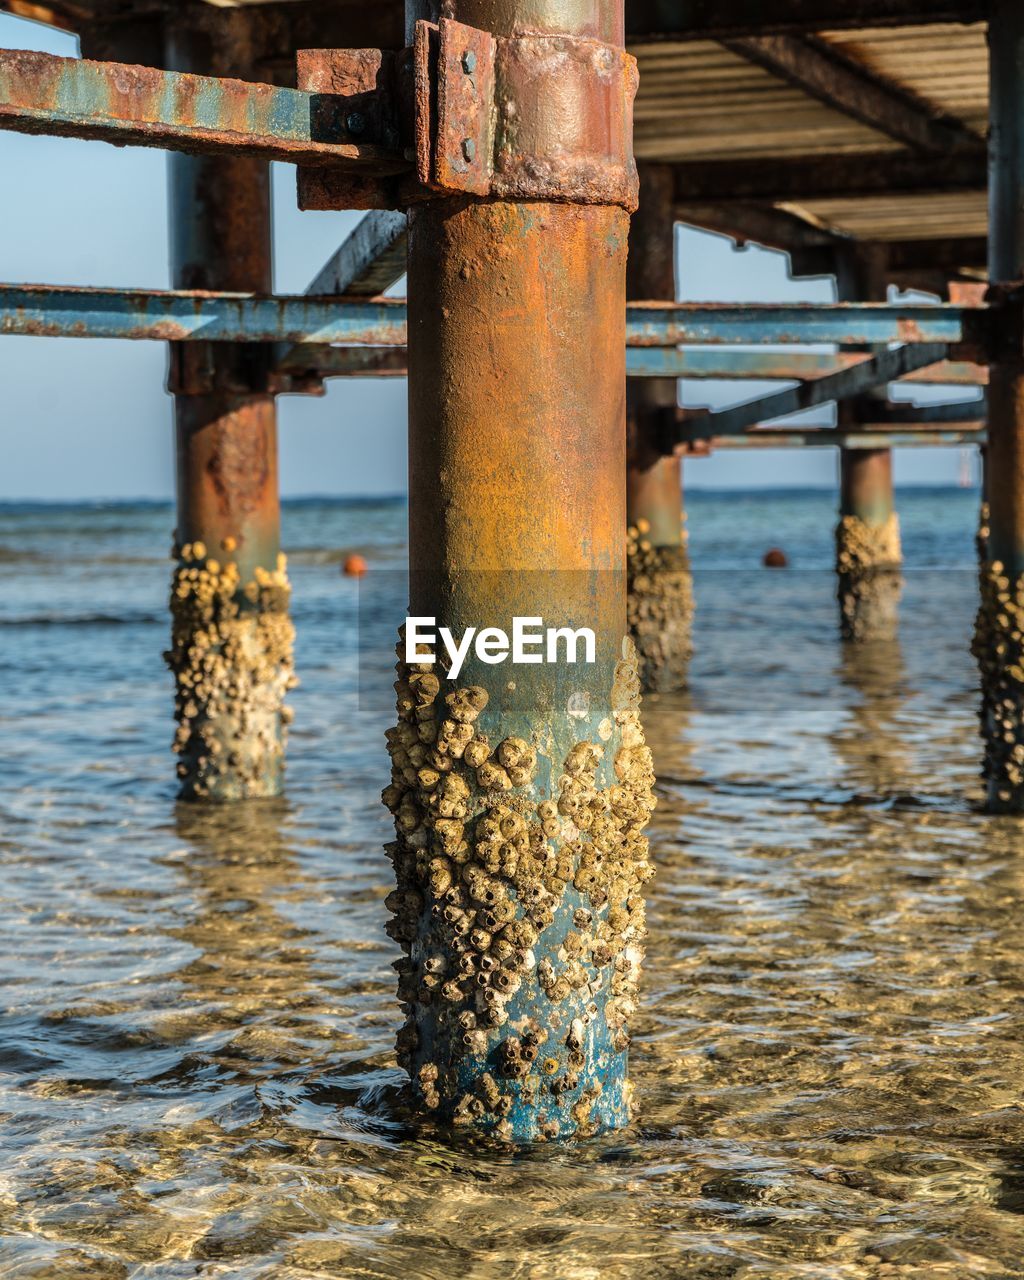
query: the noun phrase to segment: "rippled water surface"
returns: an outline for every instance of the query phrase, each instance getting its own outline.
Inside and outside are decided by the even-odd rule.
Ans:
[[[0,1277],[453,1277],[477,1280],[720,1277],[1024,1276],[1024,824],[976,812],[975,676],[967,652],[974,600],[975,494],[910,492],[900,497],[909,566],[900,640],[845,653],[837,641],[829,559],[832,495],[694,495],[689,502],[699,616],[691,694],[649,702],[646,719],[660,774],[645,989],[632,1058],[641,1112],[632,1130],[577,1147],[518,1155],[456,1150],[408,1126],[397,1104],[393,946],[382,931],[391,868],[383,855],[384,714],[356,694],[355,587],[337,572],[341,553],[360,548],[376,569],[402,565],[404,512],[400,504],[295,503],[284,516],[294,582],[300,677],[287,800],[208,811],[174,804],[169,679],[161,668],[170,512],[160,507],[0,508],[0,654],[4,772],[0,793]],[[770,543],[791,551],[789,572],[756,567]]]

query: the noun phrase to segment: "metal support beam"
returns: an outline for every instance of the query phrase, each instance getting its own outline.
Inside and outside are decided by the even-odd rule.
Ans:
[[[406,342],[406,307],[403,299],[360,300],[179,291],[108,290],[41,286],[0,285],[0,335],[204,342],[291,343],[398,346]],[[984,347],[988,340],[990,307],[906,303],[873,306],[854,304],[703,304],[651,302],[630,304],[626,312],[626,345],[650,348],[685,345],[771,345],[848,343],[868,346],[894,343]]]
[[[701,202],[689,199],[684,191],[679,198],[676,211],[678,219],[698,228],[729,236],[742,245],[751,242],[785,251],[794,255],[826,251],[830,254],[845,238],[789,211],[767,204],[720,202]],[[803,270],[794,274],[809,274]]]
[[[627,348],[626,367],[627,378],[718,380],[800,380],[829,374],[863,362],[868,355],[847,353],[732,351],[725,348]],[[407,367],[405,347],[375,348],[308,346],[294,348],[293,365],[314,371],[318,377],[405,376]],[[905,375],[904,383],[950,386],[984,386],[988,380],[987,366],[961,361],[943,361]],[[287,362],[279,368],[290,369]]]
[[[987,261],[988,246],[986,236],[952,237],[925,240],[885,242],[884,246],[887,254],[890,274],[897,275],[919,271],[944,271],[950,274],[966,268],[984,268]]]
[[[913,423],[930,426],[951,425],[988,419],[987,395],[974,399],[943,404],[916,405],[902,402],[871,403],[862,413],[862,419],[869,419],[874,423],[896,426]]]
[[[410,590],[412,610],[462,635],[466,627],[511,627],[512,615],[542,618],[545,626],[589,627],[596,640],[594,664],[556,662],[508,667],[471,656],[455,682],[439,666],[399,661],[399,725],[389,734],[395,775],[384,797],[397,816],[393,936],[402,943],[400,995],[409,1018],[398,1044],[418,1104],[442,1121],[517,1143],[584,1135],[625,1124],[630,1113],[626,1060],[644,934],[642,884],[650,872],[643,829],[653,802],[651,761],[638,721],[639,682],[627,642],[623,557],[625,518],[625,270],[629,215],[615,204],[579,204],[570,189],[561,203],[467,195],[429,200],[409,210]],[[622,1],[456,0],[444,12],[498,36],[540,27],[571,48],[580,37],[622,45]],[[573,111],[585,119],[599,101],[599,69],[589,54],[579,58]]]
[[[406,316],[404,300],[345,300],[197,291],[144,291],[25,286],[0,286],[0,334],[59,337],[233,343],[328,343],[402,345],[406,339]]]
[[[821,405],[859,395],[942,359],[946,348],[935,345],[881,351],[860,363],[826,376],[802,383],[795,387],[718,412],[690,412],[676,425],[676,439],[668,438],[663,442],[666,448],[676,444],[740,434],[759,424]]]
[[[374,211],[366,214],[305,290],[309,296],[373,297],[381,294],[405,274],[407,262],[407,219],[405,213],[394,211]]]
[[[980,666],[982,693],[981,728],[985,749],[983,768],[988,808],[1000,812],[1024,813],[1024,611],[1021,606],[1024,590],[1024,345],[1022,339],[1021,303],[1018,295],[1005,328],[1006,339],[990,369],[987,477],[990,515],[987,557],[981,569],[981,599],[973,647]],[[1024,272],[1024,8],[1014,0],[993,0],[990,21],[990,193],[989,278],[994,287],[1019,284]]]
[[[171,387],[175,394],[177,495],[176,567],[171,595],[172,643],[167,657],[176,681],[178,775],[183,799],[221,801],[277,795],[281,789],[287,717],[284,695],[293,682],[289,589],[280,543],[276,407],[267,382],[267,348],[195,342],[173,348]],[[269,290],[272,285],[271,193],[268,162],[247,156],[169,156],[171,261],[174,283],[196,290]],[[171,64],[190,66],[198,57],[194,31],[175,27],[169,46]],[[236,66],[245,49],[220,47],[216,56]]]
[[[407,254],[407,218],[403,212],[380,210],[366,214],[306,289],[306,295],[357,298],[379,296],[405,274]],[[316,349],[297,344],[291,346],[283,345],[276,350],[273,363],[279,372],[298,373],[320,373],[311,359]],[[365,375],[369,368],[367,363],[348,364],[349,376]],[[385,368],[385,361],[377,367]]]
[[[767,160],[705,160],[681,162],[674,164],[676,201],[680,204],[746,205],[791,202],[803,204],[825,199],[974,192],[985,193],[987,186],[987,159],[984,145],[979,138],[969,149],[952,153],[872,152],[789,158],[777,157]]]
[[[631,378],[684,378],[698,380],[800,380],[828,375],[863,363],[870,358],[869,354],[844,353],[733,351],[723,348],[694,348],[683,350],[668,348],[630,348],[627,352],[627,376]],[[988,382],[987,366],[961,361],[942,361],[907,374],[901,381],[907,383],[958,386],[982,386]]]
[[[837,447],[849,450],[870,450],[916,447],[958,447],[975,444],[984,445],[987,437],[984,422],[978,422],[954,431],[940,431],[924,426],[919,429],[910,426],[898,431],[890,431],[884,425],[866,424],[856,429],[761,429],[738,436],[725,437],[711,441],[711,452],[719,450],[775,448],[789,449],[808,447]]]
[[[653,302],[629,305],[627,316],[627,341],[630,346],[673,346],[687,344],[777,345],[830,343],[863,345],[908,344],[984,345],[986,338],[988,308],[909,303],[887,304],[773,304],[719,305]]]
[[[677,41],[719,39],[752,35],[809,32],[983,21],[988,17],[989,0],[858,0],[855,5],[846,0],[673,0],[631,0],[628,10],[627,33],[631,45],[648,41]]]
[[[944,155],[959,148],[976,149],[980,139],[956,121],[939,119],[936,113],[911,95],[885,82],[826,42],[811,36],[773,34],[724,41],[726,47],[824,104],[913,149]]]
[[[122,146],[158,147],[200,154],[230,154],[316,166],[330,166],[372,176],[406,172],[411,164],[398,152],[358,140],[348,129],[344,99],[240,80],[161,71],[150,67],[86,61],[31,52],[2,50],[0,54],[0,129],[104,141]]]
[[[637,647],[642,685],[647,690],[670,691],[685,687],[691,650],[693,587],[687,550],[682,501],[682,459],[677,455],[665,455],[659,446],[659,426],[665,410],[674,410],[678,402],[676,378],[632,380],[627,386],[627,611],[629,631]],[[627,268],[627,297],[676,297],[675,268],[675,229],[672,170],[667,165],[640,165],[640,205],[631,222]]]

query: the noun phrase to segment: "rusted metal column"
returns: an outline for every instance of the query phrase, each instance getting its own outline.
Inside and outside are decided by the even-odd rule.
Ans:
[[[665,456],[660,446],[659,429],[664,414],[677,406],[676,379],[634,379],[627,384],[627,558],[629,631],[637,647],[642,686],[650,691],[669,691],[685,687],[692,644],[693,589],[688,556],[682,496],[682,462],[680,456]],[[640,205],[631,222],[627,271],[627,297],[637,300],[675,300],[674,242],[675,232],[673,171],[670,165],[640,165]]]
[[[626,1124],[631,1110],[626,1060],[645,932],[642,886],[651,872],[643,830],[653,805],[651,760],[639,723],[639,682],[626,624],[623,530],[625,526],[625,402],[624,319],[628,214],[622,206],[585,203],[583,184],[561,203],[481,197],[438,198],[411,208],[409,234],[410,539],[412,615],[434,618],[460,638],[467,627],[511,627],[514,615],[595,632],[595,661],[540,663],[490,665],[473,650],[457,680],[448,680],[444,666],[398,661],[399,725],[389,733],[394,779],[384,798],[397,817],[392,935],[404,946],[398,990],[408,1017],[398,1045],[419,1106],[442,1122],[518,1144],[588,1134]],[[532,54],[557,75],[545,50],[572,49],[579,65],[625,68],[621,4],[588,0],[573,6],[517,0],[458,0],[454,17],[499,35],[580,35],[606,45],[536,41]],[[540,99],[553,104],[559,84],[544,81]]]
[[[281,552],[275,399],[269,390],[267,348],[198,342],[172,347],[170,388],[175,394],[177,486],[176,568],[171,594],[172,644],[167,658],[176,680],[177,751],[181,798],[222,801],[275,795],[281,790],[287,718],[283,695],[294,682],[288,581]],[[269,165],[257,159],[172,155],[169,159],[172,279],[177,288],[269,292],[273,286]],[[171,27],[167,58],[173,70],[251,77],[255,27],[235,14],[212,35],[199,26]]]
[[[980,668],[982,692],[981,731],[984,744],[983,774],[988,806],[993,812],[1024,812],[1024,349],[1021,344],[1020,300],[1016,301],[1002,328],[1007,340],[994,358],[990,369],[986,479],[989,514],[987,556],[981,567],[980,602],[973,647]],[[1003,285],[1019,284],[1024,272],[1024,9],[1014,0],[994,0],[990,16],[990,107],[989,278],[996,297]]]
[[[902,592],[902,558],[899,523],[894,504],[891,449],[864,450],[841,448],[839,461],[840,479],[840,510],[836,533],[836,565],[841,637],[850,642],[892,637],[896,634],[899,602]],[[837,264],[837,292],[839,301],[885,301],[887,290],[884,256],[862,250],[842,254]],[[840,404],[839,425],[855,426],[861,411],[859,404]]]

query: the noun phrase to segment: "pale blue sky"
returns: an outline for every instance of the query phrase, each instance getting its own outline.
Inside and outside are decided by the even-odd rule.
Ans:
[[[171,403],[164,391],[167,351],[158,343],[0,337],[0,422],[3,426],[0,499],[165,498],[173,493]],[[168,288],[165,155],[158,151],[0,132],[0,170],[5,176],[0,223],[0,281],[152,288]],[[393,494],[406,489],[405,382],[395,380],[333,380],[325,398],[280,398],[281,480],[283,494]],[[705,301],[827,301],[833,298],[832,280],[790,281],[784,255],[755,249],[737,252],[728,240],[681,228],[678,254],[681,297]],[[359,216],[345,213],[300,213],[296,208],[293,168],[274,166],[275,286],[278,292],[301,292]],[[687,484],[697,488],[833,484],[837,467],[833,450],[720,453],[687,465]],[[955,483],[961,451],[915,449],[896,454],[896,483]],[[26,21],[0,14],[0,48],[27,48],[75,56],[75,39]],[[717,390],[707,383],[685,388],[686,403],[702,403]],[[729,399],[749,399],[757,390],[749,383]]]

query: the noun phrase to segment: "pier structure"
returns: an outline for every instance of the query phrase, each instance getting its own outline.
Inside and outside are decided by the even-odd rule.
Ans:
[[[675,420],[679,403],[676,378],[631,378],[627,390],[627,579],[629,632],[637,647],[642,687],[648,691],[673,691],[685,687],[692,644],[693,586],[688,554],[683,501],[682,445],[666,453],[659,438],[666,424]],[[673,168],[669,165],[646,163],[639,165],[640,205],[631,222],[627,271],[627,296],[632,299],[676,298],[675,259],[676,223]]]
[[[399,636],[396,722],[389,732],[396,888],[388,901],[405,1022],[397,1046],[418,1108],[448,1128],[514,1143],[566,1139],[624,1125],[631,1113],[626,1054],[643,950],[643,884],[652,872],[644,832],[655,780],[639,717],[641,679],[627,618],[627,505],[639,543],[672,551],[683,573],[679,456],[729,448],[826,447],[845,451],[849,511],[872,526],[888,522],[887,450],[917,444],[988,444],[991,519],[977,636],[989,805],[1020,810],[1022,497],[1021,131],[1022,19],[1010,0],[681,0],[675,7],[610,0],[458,0],[442,12],[416,0],[359,8],[337,0],[220,4],[119,0],[0,0],[0,9],[79,31],[85,60],[0,50],[0,127],[172,150],[172,291],[0,285],[0,333],[170,342],[180,467],[171,665],[177,678],[183,794],[205,800],[272,793],[279,785],[291,650],[287,579],[279,554],[274,395],[317,392],[328,377],[409,376],[410,612],[457,631],[526,616],[596,631],[597,661],[497,667],[474,650],[459,677]],[[936,298],[809,305],[676,303],[670,265],[675,220],[787,251],[795,275],[832,274],[839,252],[884,250],[887,281]],[[361,209],[366,215],[300,297],[271,291],[266,163],[294,163],[301,209]],[[888,400],[892,382],[985,388],[992,368],[991,402],[920,406]],[[710,411],[676,407],[676,379],[734,381],[740,403]],[[986,233],[987,24],[992,23],[992,237]],[[786,426],[789,414],[826,404],[852,405],[831,428]],[[409,300],[380,296],[406,270]],[[628,219],[646,199],[635,225],[627,302]],[[752,379],[781,385],[751,400],[741,390]]]

